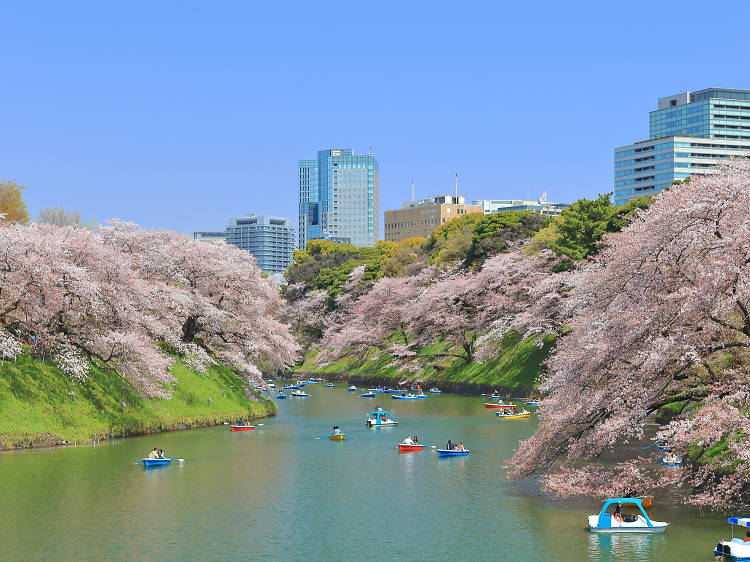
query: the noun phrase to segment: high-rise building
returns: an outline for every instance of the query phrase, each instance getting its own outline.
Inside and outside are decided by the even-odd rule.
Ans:
[[[292,255],[295,248],[295,240],[294,229],[290,226],[287,218],[251,214],[244,217],[230,219],[229,223],[226,229],[226,242],[248,251],[254,256],[259,267],[265,272],[271,274],[284,272],[292,260]]]
[[[307,241],[314,239],[324,239],[352,244],[356,246],[373,246],[379,237],[379,172],[378,163],[372,152],[365,155],[355,155],[352,149],[330,149],[319,151],[316,160],[299,160],[299,247],[304,248]]]
[[[403,203],[401,209],[385,211],[384,229],[386,241],[392,241],[396,242],[410,238],[421,237],[426,238],[436,228],[454,218],[470,213],[482,213],[482,208],[475,205],[465,205],[464,196],[440,195],[431,198]]]
[[[649,113],[649,139],[614,149],[614,204],[621,204],[641,195],[653,195],[674,182],[690,176],[713,173],[718,160],[734,156],[743,157],[750,155],[750,91],[714,88],[692,92],[685,92],[658,99],[657,109]]]

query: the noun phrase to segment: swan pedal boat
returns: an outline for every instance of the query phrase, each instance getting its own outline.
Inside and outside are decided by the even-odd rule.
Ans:
[[[639,498],[613,498],[605,501],[598,515],[592,515],[588,516],[588,522],[589,530],[594,533],[647,533],[652,534],[664,532],[669,523],[656,521],[652,521],[643,507],[643,499]],[[631,521],[618,521],[614,518],[612,513],[608,513],[609,508],[617,504],[635,506],[639,512]]]
[[[171,458],[160,458],[156,459],[148,458],[144,458],[142,461],[143,465],[147,467],[153,466],[157,466],[166,465],[170,464],[172,460]]]
[[[727,559],[735,561],[750,562],[750,542],[740,538],[732,537],[730,540],[720,541],[716,546],[714,550],[714,557],[723,557]],[[750,527],[750,518],[730,517],[726,521],[733,526]]]
[[[416,444],[410,444],[400,443],[396,445],[400,452],[406,452],[419,451],[425,449],[431,445],[418,443]]]
[[[338,433],[340,434],[330,434],[328,437],[329,440],[336,441],[341,441],[345,440],[347,434],[343,433]]]
[[[451,450],[445,449],[437,449],[437,453],[439,457],[456,456],[466,456],[471,452],[467,449],[462,450],[449,449]]]
[[[524,410],[520,412],[512,411],[508,411],[496,412],[495,415],[500,418],[507,419],[516,419],[527,418],[531,416],[531,412]]]
[[[235,425],[230,425],[231,430],[232,432],[239,431],[248,431],[255,430],[255,426],[249,425],[241,425],[243,426]]]

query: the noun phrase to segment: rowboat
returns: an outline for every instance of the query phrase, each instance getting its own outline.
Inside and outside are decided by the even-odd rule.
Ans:
[[[235,432],[236,431],[248,431],[255,430],[255,427],[251,425],[230,425],[231,431]]]
[[[330,434],[328,437],[329,440],[337,441],[341,441],[345,440],[346,436],[347,435],[343,433],[340,433],[336,434]]]
[[[525,410],[521,411],[522,412],[508,411],[496,412],[495,415],[500,418],[505,419],[517,419],[526,418],[530,417],[531,413]]]
[[[742,538],[737,538],[733,536],[734,532],[734,527],[732,527],[732,539],[718,542],[713,553],[716,558],[722,558],[737,561],[750,562],[750,543]],[[734,517],[729,517],[727,521],[730,525],[750,528],[750,518]]]
[[[441,393],[443,392],[436,387],[434,387],[429,390],[430,393],[437,394]]]
[[[406,452],[419,451],[429,447],[429,445],[423,444],[408,444],[400,443],[396,445],[400,452]]]
[[[327,382],[326,387],[331,388],[333,388],[335,385],[332,383],[328,383]]]
[[[648,533],[663,533],[669,524],[665,522],[652,521],[642,506],[643,500],[639,498],[613,498],[605,501],[598,515],[588,515],[588,526],[590,531],[596,533],[621,533],[625,532]],[[619,509],[624,505],[634,507],[635,513],[630,514],[621,513]]]
[[[282,387],[282,390],[296,390],[300,388],[300,386],[298,385],[287,385]]]
[[[663,466],[670,467],[680,467],[682,463],[683,459],[677,456],[672,453],[670,453],[662,458],[662,462]]]
[[[370,398],[376,397],[376,393],[371,391],[366,391],[368,392],[365,392],[360,395],[361,397]]]
[[[279,392],[275,397],[277,399],[285,399],[288,397],[283,392]]]
[[[388,394],[398,393],[402,393],[405,391],[397,389],[392,389],[392,388],[390,389],[385,389],[381,392]]]
[[[292,398],[293,397],[308,397],[311,395],[301,390],[296,390],[291,393]]]
[[[515,408],[515,404],[505,404],[505,403],[501,401],[497,403],[484,403],[484,407],[490,409],[501,409],[506,408],[510,409]]]
[[[367,392],[382,392],[385,390],[382,388],[371,388],[367,390],[369,391]]]
[[[353,385],[349,387],[348,386],[347,391],[352,392],[354,392],[358,390],[356,386]]]
[[[157,459],[147,458],[142,459],[142,463],[147,467],[155,466],[166,465],[170,464],[172,460],[171,458],[159,458]]]
[[[470,451],[465,449],[463,450],[458,450],[450,449],[452,450],[444,449],[437,449],[437,453],[439,457],[458,456],[464,456],[468,455]]]
[[[410,400],[423,399],[427,398],[427,395],[422,394],[416,395],[410,393],[408,394],[395,395],[397,394],[390,395],[392,399],[403,400]]]
[[[535,401],[526,401],[525,404],[528,405],[535,406],[539,406],[540,403],[541,402],[533,400]]]

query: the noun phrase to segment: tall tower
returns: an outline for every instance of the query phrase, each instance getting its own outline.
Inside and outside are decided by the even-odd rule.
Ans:
[[[350,243],[356,246],[372,246],[379,238],[379,172],[378,163],[371,151],[366,155],[355,155],[352,149],[330,149],[319,151],[316,160],[299,160],[299,247],[304,248],[308,240],[322,239]]]

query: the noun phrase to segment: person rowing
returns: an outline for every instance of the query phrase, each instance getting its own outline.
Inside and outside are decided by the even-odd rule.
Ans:
[[[337,426],[333,426],[332,431],[332,435],[340,435],[341,433],[341,431],[340,427],[336,425]]]
[[[414,445],[415,443],[411,436],[407,436],[403,441],[402,443],[405,445]]]

